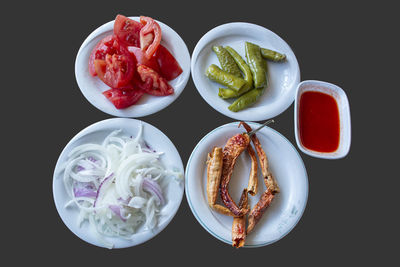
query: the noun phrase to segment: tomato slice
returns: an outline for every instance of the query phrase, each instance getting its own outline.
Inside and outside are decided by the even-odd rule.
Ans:
[[[107,62],[106,72],[104,76],[104,82],[108,85],[113,88],[119,88],[124,86],[128,84],[131,80],[135,69],[135,65],[130,55],[119,55],[113,54],[115,55],[106,55],[106,64]]]
[[[157,61],[160,71],[158,71],[161,75],[162,76],[169,81],[174,79],[180,75],[183,71],[180,66],[179,64],[174,57],[168,50],[167,48],[160,44],[157,50],[154,55]]]
[[[142,29],[140,31],[140,45],[141,49],[145,52],[146,57],[149,58],[155,53],[157,49],[160,44],[162,36],[161,29],[158,23],[151,18],[149,17],[141,16],[140,18],[140,22],[144,25]]]
[[[156,72],[152,69],[144,65],[140,65],[137,67],[137,71],[142,81],[147,85],[144,89],[146,93],[157,96],[164,96],[168,95],[173,94],[174,90],[168,83],[166,79],[162,77]]]
[[[92,51],[89,57],[89,72],[92,76],[96,76],[97,74],[95,70],[94,63],[95,60],[98,59],[105,60],[105,55],[108,54],[113,54],[116,52],[112,45],[112,44],[115,39],[114,35],[109,35],[102,39],[95,47]]]
[[[140,90],[144,91],[142,92],[147,92],[152,89],[153,84],[152,79],[148,79],[144,81],[143,82],[138,72],[136,70],[133,76],[131,82],[132,88],[134,88]]]
[[[133,104],[137,103],[144,93],[144,92],[140,90],[130,89],[133,87],[129,87],[125,88],[113,88],[103,92],[103,95],[109,100],[110,100],[117,109],[123,109],[133,105]]]
[[[113,88],[118,88],[127,84],[128,84],[136,68],[135,59],[130,53],[125,46],[120,43],[116,37],[117,36],[110,35],[101,40],[92,51],[92,52],[89,58],[89,71],[92,76],[98,75],[98,71],[97,73],[94,62],[97,60],[102,60],[106,62],[107,66],[102,75],[101,79],[108,85]]]
[[[111,55],[107,54],[105,60],[97,59],[94,62],[95,71],[99,77],[104,83],[113,88],[120,88],[128,84],[131,80],[133,76],[135,69],[135,65],[133,60],[130,55],[119,55],[115,54]]]
[[[104,81],[104,77],[106,70],[106,65],[107,65],[105,60],[99,59],[95,59],[94,62],[94,67],[96,75],[103,81]]]
[[[154,56],[150,58],[147,58],[144,53],[140,48],[132,46],[128,46],[128,50],[136,59],[137,65],[144,65],[154,70],[159,73],[160,73],[159,64],[158,65],[157,60]]]
[[[122,15],[117,15],[117,16],[114,23],[114,33],[118,39],[119,40],[125,45],[128,46],[132,46],[139,47],[140,45],[140,32],[143,26],[142,24],[138,22],[128,18]]]

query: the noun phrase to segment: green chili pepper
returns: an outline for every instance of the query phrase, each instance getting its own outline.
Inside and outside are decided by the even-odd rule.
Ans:
[[[230,54],[226,49],[221,46],[213,46],[213,50],[217,56],[221,66],[222,70],[223,70],[237,77],[242,78],[242,76],[239,68]]]
[[[261,88],[267,86],[266,67],[265,63],[261,55],[260,48],[258,45],[250,43],[251,42],[246,42],[245,45],[245,50],[246,54],[247,62],[250,68],[252,75],[253,75],[254,85],[255,88]]]
[[[225,47],[225,48],[233,58],[238,66],[245,76],[244,79],[247,83],[248,84],[238,91],[237,92],[230,89],[220,88],[218,94],[221,98],[225,99],[237,97],[243,94],[249,90],[253,87],[253,79],[250,68],[238,53],[232,48],[228,46]]]
[[[260,98],[264,91],[265,87],[261,88],[256,88],[249,91],[241,96],[228,107],[228,109],[234,112],[237,112],[246,108],[254,104]]]
[[[218,96],[223,99],[228,99],[237,97],[244,93],[240,92],[243,90],[241,88],[239,91],[235,91],[227,88],[219,88]]]
[[[286,59],[286,55],[269,49],[263,48],[261,48],[261,54],[264,59],[270,60],[275,62],[284,61]]]
[[[206,76],[210,79],[223,85],[233,90],[238,91],[244,86],[246,85],[246,81],[220,69],[219,67],[214,64],[212,64],[207,68],[206,72]]]
[[[250,68],[242,58],[234,49],[229,46],[226,46],[225,48],[226,50],[232,57],[236,63],[237,65],[243,73],[244,75],[244,79],[248,84],[248,88],[249,90],[252,86],[253,80],[252,74]]]

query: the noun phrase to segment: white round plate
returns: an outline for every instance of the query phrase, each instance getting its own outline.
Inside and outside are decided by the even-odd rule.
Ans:
[[[136,136],[141,122],[143,125],[143,136],[145,141],[155,150],[165,152],[160,158],[161,162],[166,168],[175,169],[183,173],[183,163],[177,150],[168,137],[155,127],[147,123],[132,119],[122,118],[114,118],[101,121],[93,124],[79,132],[66,146],[60,155],[55,168],[53,180],[53,196],[58,213],[65,224],[73,233],[83,240],[91,244],[101,247],[106,247],[99,240],[89,226],[89,222],[85,221],[80,228],[77,223],[78,208],[71,206],[65,209],[65,205],[70,199],[64,187],[62,165],[67,159],[68,153],[76,146],[86,143],[101,143],[109,133],[117,129],[122,129],[124,134]],[[139,228],[136,234],[130,240],[115,238],[107,238],[110,242],[114,243],[114,248],[123,248],[137,245],[147,241],[162,231],[169,223],[176,213],[182,200],[184,187],[183,180],[180,183],[175,181],[168,184],[163,193],[167,203],[162,207],[161,212],[168,215],[159,217],[158,227],[150,231]]]
[[[245,247],[258,247],[267,245],[277,241],[290,232],[301,218],[306,205],[308,194],[308,182],[307,173],[303,162],[299,154],[292,144],[281,134],[269,127],[264,127],[257,134],[262,146],[266,153],[268,158],[270,169],[276,179],[281,191],[274,199],[252,232],[246,238]],[[206,162],[208,154],[214,146],[224,147],[227,139],[236,134],[244,132],[244,128],[238,128],[238,122],[233,122],[214,129],[201,140],[194,149],[187,163],[185,178],[185,188],[187,200],[194,215],[200,224],[211,234],[218,239],[228,244],[232,244],[231,239],[232,217],[222,215],[210,209],[208,205],[206,192],[207,170]],[[229,186],[229,191],[233,199],[238,203],[242,190],[247,187],[251,161],[247,153],[242,153],[237,160]],[[249,203],[252,208],[266,189],[259,168],[258,192],[256,196],[249,196]],[[256,123],[248,123],[254,129],[261,125]]]
[[[271,31],[263,27],[254,24],[237,22],[222,25],[215,28],[206,33],[199,41],[196,46],[192,55],[191,68],[192,77],[195,85],[200,94],[208,104],[221,113],[231,118],[238,120],[259,121],[268,119],[276,116],[287,109],[294,100],[295,92],[297,85],[300,81],[300,72],[297,60],[293,52],[287,43],[277,35]],[[245,61],[245,41],[253,42],[261,47],[271,49],[286,54],[287,58],[285,62],[277,63],[268,61],[268,69],[269,85],[262,97],[253,106],[238,112],[232,112],[227,108],[234,100],[224,100],[218,97],[218,88],[223,86],[208,79],[205,74],[207,67],[212,64],[220,65],[216,55],[211,49],[215,45],[230,46],[238,52]]]
[[[183,40],[172,28],[161,22],[157,21],[161,28],[162,32],[162,39],[161,44],[167,48],[175,58],[180,65],[183,71],[177,78],[169,82],[174,89],[174,94],[168,96],[158,97],[145,94],[136,104],[125,109],[116,109],[112,103],[101,94],[110,88],[97,77],[92,77],[89,72],[88,68],[89,56],[96,44],[108,35],[113,34],[114,21],[111,21],[98,28],[89,35],[83,43],[80,48],[77,55],[75,65],[75,73],[77,82],[80,89],[83,94],[90,103],[100,110],[111,115],[122,117],[143,117],[157,112],[163,109],[172,103],[183,91],[188,81],[190,74],[190,55],[187,47]],[[139,21],[139,17],[128,17],[131,19]]]

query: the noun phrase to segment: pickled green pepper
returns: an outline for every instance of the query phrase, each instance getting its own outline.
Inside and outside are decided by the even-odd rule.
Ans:
[[[264,59],[270,60],[275,62],[284,61],[286,59],[286,55],[269,49],[263,48],[261,48],[261,54]]]
[[[228,99],[237,97],[243,94],[244,93],[242,89],[246,87],[244,87],[238,91],[233,90],[228,88],[219,88],[218,96],[223,99]],[[248,91],[247,89],[246,91]]]
[[[252,105],[257,102],[257,101],[262,95],[264,93],[265,87],[261,87],[263,88],[255,88],[242,95],[229,106],[228,109],[234,112],[237,112]]]
[[[231,55],[226,49],[221,46],[213,46],[213,50],[217,56],[218,59],[220,63],[222,70],[223,70],[237,77],[242,78],[242,76],[240,70],[235,61]]]
[[[237,92],[229,89],[221,88],[220,87],[219,92],[218,94],[221,98],[226,99],[240,96],[241,95],[246,92],[252,88],[253,88],[253,80],[250,68],[238,53],[232,48],[228,46],[225,47],[225,48],[233,58],[240,69],[243,73],[244,75],[244,79],[247,83],[247,85],[245,86]]]
[[[214,63],[207,68],[206,72],[206,76],[210,79],[223,85],[233,90],[238,91],[244,86],[246,85],[246,81],[231,74],[222,70],[217,66]]]
[[[267,84],[266,69],[266,65],[264,60],[261,55],[260,47],[257,45],[246,41],[245,46],[245,50],[247,62],[250,68],[252,75],[253,75],[254,85],[255,88],[261,88],[268,85]]]
[[[247,64],[242,58],[234,49],[229,46],[226,46],[225,48],[226,50],[232,57],[233,58],[237,65],[243,73],[244,75],[244,79],[247,83],[248,91],[253,85],[253,79],[252,74],[250,68]]]

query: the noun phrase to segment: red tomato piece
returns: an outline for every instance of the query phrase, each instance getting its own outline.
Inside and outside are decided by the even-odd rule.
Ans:
[[[114,106],[118,109],[123,109],[133,105],[133,104],[137,103],[144,93],[144,91],[131,89],[131,87],[126,87],[128,88],[116,88],[110,89],[104,92],[103,93],[104,96],[113,103]]]
[[[96,70],[94,62],[97,60],[101,60],[105,61],[107,65],[105,69],[103,68],[100,70],[102,75],[101,79],[108,85],[113,88],[118,88],[128,84],[136,68],[135,59],[130,53],[125,46],[121,44],[115,36],[110,35],[106,37],[102,40],[96,46],[93,50],[89,58],[89,71],[93,77],[99,74]]]
[[[168,49],[163,46],[160,44],[157,50],[154,55],[157,61],[158,65],[160,69],[159,73],[166,79],[169,81],[174,79],[180,75],[183,71],[180,66],[179,64],[174,57],[168,50]]]
[[[145,52],[146,57],[149,58],[155,53],[157,49],[160,44],[162,36],[161,29],[158,23],[151,18],[149,17],[141,16],[140,18],[140,22],[144,25],[142,29],[140,31],[140,45],[141,49]]]
[[[147,58],[144,53],[140,48],[132,46],[128,46],[128,51],[135,56],[137,64],[138,65],[144,65],[160,73],[159,64],[158,65],[157,60],[154,56],[150,58]]]
[[[119,40],[125,45],[128,46],[132,46],[139,47],[140,45],[140,32],[143,26],[142,24],[138,22],[128,18],[122,15],[117,15],[117,16],[114,23],[114,33],[118,39]]]
[[[138,72],[136,71],[133,76],[132,79],[131,83],[132,87],[136,89],[141,90],[144,92],[146,92],[152,89],[153,84],[152,83],[152,79],[147,79],[146,81],[142,81],[142,80]]]
[[[133,76],[135,70],[135,66],[134,61],[131,55],[106,54],[105,60],[97,59],[94,62],[95,71],[99,77],[104,83],[113,88],[119,88],[129,84]]]
[[[102,39],[95,47],[92,51],[89,58],[89,71],[92,76],[97,76],[94,65],[94,61],[97,59],[105,60],[105,55],[108,54],[114,54],[115,52],[115,48],[113,48],[112,44],[115,39],[114,35],[109,35]]]
[[[95,71],[96,75],[104,82],[104,77],[106,70],[106,65],[107,65],[105,60],[100,59],[96,59],[95,61],[94,59],[94,64],[93,64]]]
[[[119,88],[128,84],[131,80],[135,69],[135,65],[130,55],[119,55],[113,54],[115,55],[106,55],[106,64],[107,62],[106,72],[104,76],[104,82],[108,85],[113,88]]]
[[[157,96],[164,96],[168,95],[173,94],[174,90],[168,83],[166,79],[162,77],[156,72],[150,68],[144,65],[139,65],[137,69],[137,71],[142,81],[147,85],[148,85],[144,90],[149,94]]]

